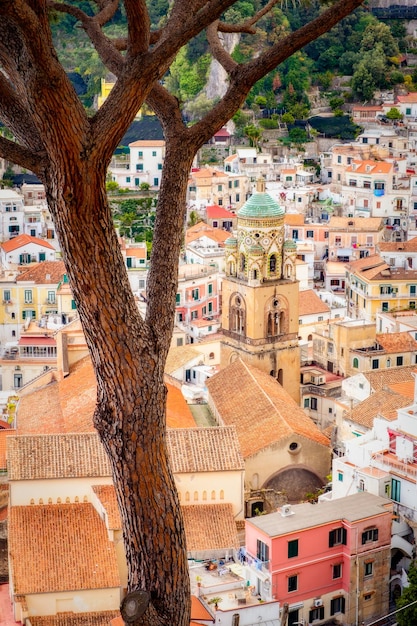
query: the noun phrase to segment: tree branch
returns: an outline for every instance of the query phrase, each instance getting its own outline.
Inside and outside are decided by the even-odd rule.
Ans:
[[[48,162],[46,151],[36,153],[31,150],[5,138],[0,135],[0,155],[1,157],[21,166],[33,172],[39,176],[45,168]]]
[[[256,31],[256,29],[252,27],[277,4],[282,0],[270,0],[267,4],[253,16],[244,22],[240,24],[228,24],[223,22],[219,22],[218,29],[220,32],[235,33],[245,33],[254,34]]]
[[[134,58],[138,55],[142,54],[148,50],[150,35],[150,20],[148,11],[144,0],[124,0],[128,24],[128,35],[127,58]]]
[[[207,27],[206,32],[210,50],[213,56],[225,70],[229,74],[233,71],[238,64],[233,59],[223,46],[219,36],[218,29],[219,22],[217,20]]]

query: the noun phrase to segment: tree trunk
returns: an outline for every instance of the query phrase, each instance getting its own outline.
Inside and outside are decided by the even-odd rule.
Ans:
[[[148,307],[147,320],[141,318],[129,284],[126,270],[114,228],[105,190],[105,175],[96,164],[85,161],[76,163],[67,157],[64,163],[58,159],[57,169],[48,171],[46,182],[47,196],[74,296],[97,377],[98,395],[94,423],[110,459],[115,487],[122,518],[128,570],[128,591],[143,589],[150,594],[150,604],[143,617],[133,624],[150,626],[169,625],[188,626],[190,617],[190,599],[189,576],[182,515],[177,492],[168,459],[165,439],[166,425],[166,389],[164,383],[164,368],[174,321],[177,270],[185,208],[184,198],[190,163],[189,155],[181,157],[186,163],[180,174],[177,169],[167,167],[160,194],[155,236],[158,242],[156,254],[165,260],[157,262],[158,271],[149,272],[150,289],[154,294]],[[173,196],[167,193],[171,183],[177,193]],[[160,313],[168,308],[169,315]]]

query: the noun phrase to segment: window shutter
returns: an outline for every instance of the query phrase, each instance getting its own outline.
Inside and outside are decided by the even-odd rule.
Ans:
[[[320,607],[319,612],[319,619],[322,620],[324,619],[324,607],[322,607],[324,606]]]
[[[329,534],[329,547],[333,547],[334,545],[335,533],[334,531],[330,531]]]
[[[366,542],[366,533],[364,533],[366,532],[362,533],[362,544],[363,546]]]
[[[342,528],[342,542],[345,546],[347,543],[347,532],[346,528]]]
[[[334,615],[336,611],[335,610],[335,605],[336,601],[333,599],[331,600],[330,611],[330,615]]]

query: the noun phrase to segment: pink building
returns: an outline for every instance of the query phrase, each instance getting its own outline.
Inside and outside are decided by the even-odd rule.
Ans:
[[[265,600],[278,599],[281,606],[289,604],[288,625],[321,623],[334,624],[333,619],[350,626],[373,620],[388,613],[392,510],[392,503],[386,499],[363,491],[341,499],[314,504],[308,503],[282,506],[277,512],[252,518],[246,520],[246,558],[248,581]]]

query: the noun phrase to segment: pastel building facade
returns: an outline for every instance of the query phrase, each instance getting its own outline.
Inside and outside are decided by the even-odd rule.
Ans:
[[[288,625],[322,623],[326,620],[335,619],[349,626],[376,619],[388,613],[388,588],[390,561],[392,504],[384,498],[367,493],[357,493],[341,500],[312,504],[284,505],[276,512],[246,520],[246,560],[250,566],[247,570],[249,581],[268,597],[278,599],[281,605],[285,603],[289,604]]]

